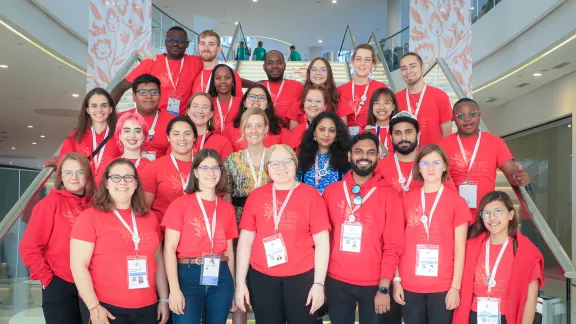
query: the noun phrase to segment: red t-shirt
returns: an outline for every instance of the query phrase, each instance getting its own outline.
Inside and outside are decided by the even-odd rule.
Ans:
[[[306,116],[305,114],[300,107],[302,101],[298,98],[294,100],[288,109],[285,117],[290,120],[294,120],[300,124],[305,122],[306,120]]]
[[[284,119],[289,124],[289,119],[287,114],[293,102],[297,101],[303,90],[303,84],[297,81],[288,79],[284,79],[284,85],[280,94],[277,99],[278,92],[281,86],[282,82],[269,83],[269,81],[265,81],[261,84],[267,88],[269,84],[270,93],[271,97],[274,102],[274,108],[275,114],[279,117]]]
[[[182,179],[187,182],[191,171],[192,161],[186,162],[176,159],[178,166],[178,170],[174,165],[169,154],[150,163],[141,175],[142,187],[147,192],[155,195],[151,208],[156,214],[161,222],[166,211],[171,202],[184,194],[183,190]]]
[[[404,249],[403,214],[402,204],[398,204],[398,195],[391,188],[379,184],[379,178],[375,177],[361,185],[361,196],[365,198],[372,187],[377,187],[376,191],[370,196],[354,214],[356,223],[362,224],[362,239],[360,245],[361,249],[359,253],[341,251],[342,226],[352,211],[347,203],[342,182],[346,181],[351,200],[355,195],[350,191],[356,183],[352,176],[352,172],[348,172],[343,180],[329,185],[324,192],[323,196],[328,209],[331,223],[333,230],[331,234],[330,262],[328,268],[328,275],[332,278],[354,285],[367,286],[378,285],[380,278],[392,279]]]
[[[171,114],[164,111],[160,111],[154,130],[154,134],[149,142],[148,146],[147,151],[152,151],[156,153],[156,158],[159,158],[167,154],[168,150],[170,146],[166,133],[167,127],[169,123],[175,116]],[[156,114],[148,116],[142,116],[151,130]],[[120,113],[118,116],[119,118],[123,115],[128,113],[132,113],[136,112],[136,108],[128,111]]]
[[[136,167],[137,172],[139,176],[141,176],[143,172],[143,171],[152,161],[149,160],[143,157],[141,159],[140,157],[140,162],[139,162],[137,167],[136,164],[137,159],[125,159],[133,163]],[[101,181],[104,176],[105,170],[113,161],[122,157],[121,156],[109,161],[108,162],[107,164],[102,166],[102,172],[99,173],[99,178],[96,179],[97,183],[96,185],[100,185]]]
[[[204,254],[210,253],[210,242],[204,218],[197,200],[195,194],[189,194],[175,199],[170,205],[162,222],[162,227],[171,229],[180,232],[180,240],[176,250],[178,258],[193,258],[200,257]],[[227,241],[238,237],[238,233],[234,207],[229,203],[221,198],[217,197],[218,201],[218,206],[216,218],[216,227],[214,238],[213,254],[222,254],[227,251]],[[212,201],[202,200],[208,219],[210,226],[212,226],[213,213],[216,206],[216,201]]]
[[[389,128],[387,126],[386,128],[382,127],[380,129],[379,134],[376,126],[367,125],[364,130],[367,132],[370,132],[376,135],[378,134],[380,143],[383,147],[387,148],[389,154],[387,155],[391,155],[394,154],[394,150],[392,140],[389,132]]]
[[[500,262],[495,276],[496,286],[491,289],[491,298],[500,298],[500,314],[506,316],[509,282],[511,278],[514,259],[513,244],[513,239],[509,237],[509,243]],[[488,297],[488,288],[485,283],[487,282],[485,259],[486,257],[485,241],[481,244],[480,253],[476,259],[472,305],[471,310],[477,312],[477,297]],[[496,260],[503,245],[498,245],[490,244],[490,271],[493,271]],[[537,279],[542,283],[543,275],[538,264],[532,268],[529,283]]]
[[[419,143],[420,147],[430,144],[438,144],[442,139],[442,134],[440,125],[448,121],[452,121],[452,109],[449,97],[445,92],[440,89],[428,85],[417,117],[421,133]],[[406,89],[396,93],[399,111],[408,111],[408,107],[406,101]],[[420,99],[420,94],[410,94],[409,96],[412,109],[412,113],[415,113],[417,103]]]
[[[372,79],[368,85],[355,85],[355,89],[354,98],[352,98],[352,80],[346,83],[341,85],[337,88],[339,96],[339,102],[337,111],[337,115],[342,117],[347,116],[347,127],[355,126],[359,126],[361,131],[367,126],[368,114],[370,99],[374,91],[380,88],[388,88],[383,82],[373,80]],[[361,99],[367,86],[369,87],[366,96],[367,99],[363,107],[361,107],[357,117],[355,117],[355,111],[360,107]]]
[[[263,141],[264,147],[269,147],[276,144],[282,144],[291,145],[291,135],[290,131],[282,127],[280,134],[274,134],[269,131]],[[246,140],[239,141],[241,137],[241,132],[240,128],[236,128],[231,125],[225,129],[225,135],[230,141],[233,147],[235,152],[242,150],[247,148],[247,144]]]
[[[291,141],[289,146],[296,150],[297,149],[298,149],[303,139],[305,133],[308,127],[308,123],[304,122],[302,123],[301,123],[290,131],[291,133]]]
[[[239,110],[242,97],[237,95],[237,97],[231,96],[232,102],[231,107],[229,102],[221,102],[220,105],[225,122],[224,123],[224,130],[229,127],[233,127],[232,123]],[[214,120],[215,126],[214,126],[216,134],[222,134],[225,133],[221,131],[222,119],[219,112],[217,102],[217,97],[213,97],[214,113]],[[229,106],[230,110],[228,111]]]
[[[168,63],[174,84],[176,84],[177,89],[175,89],[171,81],[166,68],[166,54],[160,54],[156,56],[156,60],[146,59],[141,62],[125,79],[131,83],[139,76],[143,74],[151,74],[158,78],[161,82],[161,97],[158,109],[163,111],[167,111],[168,101],[169,98],[175,96],[179,98],[180,102],[180,110],[179,115],[185,115],[188,101],[193,92],[192,91],[193,82],[199,72],[203,70],[203,61],[199,56],[193,55],[184,55],[184,62],[180,74],[181,60],[168,60]]]
[[[288,262],[269,268],[267,264],[263,240],[274,235],[274,222],[272,198],[272,190],[273,182],[253,190],[249,196],[244,207],[239,227],[244,230],[255,232],[255,236],[251,254],[250,263],[254,269],[270,276],[281,277],[301,274],[314,268],[314,244],[312,235],[319,233],[325,230],[330,230],[330,225],[328,215],[324,201],[316,189],[301,183],[294,191],[282,214],[278,230],[282,237],[286,248]],[[276,190],[278,211],[288,194],[289,190]]]
[[[449,290],[453,280],[455,244],[454,233],[455,228],[463,224],[467,224],[471,216],[465,200],[454,191],[444,189],[431,221],[430,240],[429,242],[425,230],[420,220],[423,215],[420,190],[415,190],[407,193],[404,200],[405,222],[405,251],[400,261],[399,268],[403,288],[411,292],[422,293],[431,293],[444,292]],[[417,245],[426,244],[439,246],[439,254],[438,277],[415,276],[416,267]],[[425,214],[429,217],[437,192],[425,194],[426,206]]]
[[[214,149],[220,156],[223,162],[226,158],[226,157],[234,151],[233,147],[228,138],[222,135],[218,134],[214,132],[207,132],[206,137],[203,148],[208,149]],[[194,155],[199,151],[201,146],[203,135],[198,137],[193,148]]]
[[[213,69],[207,70],[202,70],[202,72],[197,75],[193,82],[192,91],[193,94],[199,92],[206,92],[207,94],[210,84],[210,79]],[[234,70],[233,70],[236,86],[236,92],[234,95],[240,98],[243,96],[242,85],[242,81],[240,75]],[[201,83],[203,76],[204,84]]]
[[[94,158],[92,158],[92,153],[100,144],[104,140],[106,132],[105,130],[98,134],[96,134],[96,147],[93,147],[92,137],[92,133],[91,129],[88,129],[79,143],[74,137],[74,129],[63,142],[59,155],[58,160],[68,153],[73,152],[77,152],[89,157],[94,179],[100,179],[99,173],[104,172],[105,168],[110,162],[112,160],[121,154],[114,139],[114,134],[110,133],[110,138],[106,144]],[[99,154],[102,153],[102,159],[97,169],[96,168],[94,160],[101,155]]]
[[[70,238],[87,242],[94,243],[94,248],[89,267],[89,271],[97,298],[101,302],[123,308],[140,308],[152,305],[157,302],[157,297],[155,283],[155,275],[157,267],[155,260],[155,253],[160,245],[160,229],[157,216],[151,210],[148,215],[135,217],[140,239],[138,253],[141,258],[146,258],[149,288],[135,289],[128,289],[128,257],[135,257],[135,249],[131,234],[119,220],[113,212],[103,212],[90,208],[81,213],[74,226]],[[128,225],[132,227],[131,209],[117,210]]]

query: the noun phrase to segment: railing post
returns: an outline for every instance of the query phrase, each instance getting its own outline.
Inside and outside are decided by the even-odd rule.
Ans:
[[[228,52],[226,56],[226,61],[230,61],[230,56],[234,51],[234,45],[237,34],[239,30],[240,23],[237,25],[236,26],[233,35],[232,34],[231,43]]]

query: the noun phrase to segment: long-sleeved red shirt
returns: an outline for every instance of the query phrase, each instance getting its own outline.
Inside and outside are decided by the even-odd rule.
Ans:
[[[70,236],[72,228],[79,214],[87,207],[88,197],[80,197],[65,190],[58,190],[54,189],[33,208],[32,215],[20,244],[20,252],[23,264],[30,269],[31,279],[40,280],[44,287],[48,286],[54,276],[57,276],[68,282],[74,283],[70,267]]]
[[[328,274],[331,278],[355,285],[364,286],[378,285],[380,278],[386,278],[392,280],[395,270],[404,251],[404,216],[403,207],[397,193],[377,176],[361,185],[361,196],[365,199],[361,207],[354,214],[356,223],[362,223],[362,237],[360,253],[340,251],[340,245],[342,230],[342,225],[348,217],[351,210],[348,206],[343,187],[343,182],[346,181],[352,205],[354,207],[353,199],[357,194],[352,193],[352,187],[356,185],[351,172],[346,174],[343,180],[329,185],[324,192],[323,196],[328,208],[331,223],[333,230],[331,234],[331,253]],[[377,188],[366,201],[365,197],[373,186]]]

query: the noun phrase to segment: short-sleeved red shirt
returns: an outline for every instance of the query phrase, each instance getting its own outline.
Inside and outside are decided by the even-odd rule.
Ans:
[[[167,154],[168,150],[170,146],[166,133],[167,127],[169,123],[175,116],[171,114],[164,111],[160,111],[154,129],[154,135],[150,135],[151,137],[148,146],[147,151],[151,151],[156,153],[156,158],[159,158]],[[147,124],[150,129],[154,123],[154,121],[156,114],[151,115],[147,116],[142,115]],[[133,109],[121,113],[118,115],[119,119],[122,115],[129,113],[135,113],[137,109]]]
[[[264,147],[269,147],[276,144],[282,144],[291,145],[291,135],[290,131],[282,127],[280,134],[274,134],[269,131],[267,135],[263,141]],[[230,141],[233,147],[235,152],[242,150],[247,148],[247,144],[246,140],[240,140],[242,134],[240,128],[236,128],[231,125],[225,129],[225,135]]]
[[[233,127],[232,123],[240,108],[240,105],[242,98],[241,96],[231,96],[231,102],[220,102],[220,105],[224,118],[222,118],[219,112],[218,106],[217,97],[213,97],[215,132],[218,134],[224,134],[226,128]],[[222,131],[222,119],[224,119],[224,131]],[[229,107],[231,109],[228,111]]]
[[[387,148],[389,154],[387,155],[391,155],[395,152],[394,151],[392,140],[389,132],[389,128],[387,127],[380,127],[380,129],[378,132],[378,127],[376,126],[367,125],[364,130],[367,132],[370,132],[374,134],[379,136],[380,145],[383,147]]]
[[[289,119],[287,114],[293,102],[297,101],[303,90],[303,84],[299,82],[294,80],[284,79],[284,85],[281,92],[279,96],[278,95],[282,82],[277,82],[269,83],[269,81],[265,81],[261,84],[266,87],[270,86],[269,87],[271,96],[274,102],[274,108],[275,114],[279,117],[284,119],[289,124]]]
[[[347,117],[347,127],[355,126],[359,126],[361,131],[365,129],[368,119],[368,114],[370,99],[374,91],[380,88],[387,88],[386,84],[372,79],[367,85],[355,85],[354,94],[354,98],[352,98],[352,80],[339,86],[337,89],[340,99],[338,104],[337,115],[343,117]],[[359,109],[357,117],[355,115],[355,111],[360,107],[361,99],[367,86],[368,88],[366,96],[366,100],[363,107]]]
[[[210,78],[213,71],[212,68],[208,70],[203,70],[198,74],[194,80],[192,89],[192,93],[201,92],[208,92]],[[240,98],[243,96],[242,85],[242,81],[240,75],[234,70],[233,70],[236,86],[236,91],[234,95]],[[204,84],[202,84],[202,79],[204,80]]]
[[[207,132],[206,137],[203,148],[208,149],[212,149],[216,151],[224,161],[228,155],[234,151],[233,147],[228,138],[222,135],[218,134],[214,132]],[[202,139],[204,135],[198,137],[193,148],[194,156],[201,149],[202,143]]]
[[[290,147],[294,149],[298,149],[300,145],[308,127],[308,123],[304,122],[302,123],[301,123],[290,131],[291,135]]]

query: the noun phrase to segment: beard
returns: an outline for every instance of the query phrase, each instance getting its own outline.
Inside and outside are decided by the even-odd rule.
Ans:
[[[377,163],[372,163],[368,168],[364,169],[359,167],[358,163],[363,161],[372,162],[366,159],[362,159],[351,163],[351,167],[354,173],[358,175],[363,177],[372,174],[376,167],[377,167]]]
[[[213,55],[213,54],[207,51],[200,53],[200,56],[202,60],[206,62],[210,62],[214,60],[217,56],[217,54]]]
[[[270,82],[280,82],[282,81],[284,77],[283,73],[277,77],[274,77],[270,75],[270,74],[266,72],[267,77]]]
[[[393,145],[394,151],[399,153],[405,155],[409,154],[415,151],[418,145],[418,140],[417,140],[413,142],[406,141],[402,141],[398,143],[399,144],[393,143]],[[400,147],[401,143],[402,144],[405,143],[409,144],[409,146],[405,147]]]

